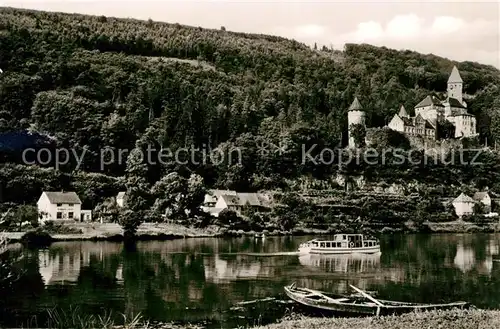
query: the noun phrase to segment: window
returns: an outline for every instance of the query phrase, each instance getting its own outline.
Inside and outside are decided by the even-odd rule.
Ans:
[[[74,213],[73,212],[69,212],[68,214],[68,218],[73,219],[74,217]]]
[[[56,214],[57,218],[58,219],[62,219],[62,212],[57,212],[57,216]]]
[[[73,207],[75,205],[71,204],[68,204],[68,207]]]
[[[323,243],[320,243],[320,247],[323,248],[325,247],[325,243],[321,242]]]
[[[327,242],[326,244],[326,248],[330,248],[331,244],[330,246],[330,242]]]
[[[63,204],[59,203],[58,202],[57,207],[62,207],[62,205]]]
[[[347,239],[346,238],[346,235],[343,235],[343,240]]]

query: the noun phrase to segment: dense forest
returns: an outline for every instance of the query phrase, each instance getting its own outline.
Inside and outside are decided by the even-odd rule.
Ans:
[[[367,124],[372,127],[383,127],[403,104],[409,110],[431,92],[443,93],[453,65],[457,65],[464,80],[469,111],[478,118],[479,146],[500,139],[500,72],[494,67],[471,62],[456,62],[440,57],[361,44],[347,44],[342,51],[324,48],[317,50],[293,40],[272,36],[238,33],[150,21],[0,8],[0,130],[1,136],[0,202],[21,204],[35,202],[43,189],[71,189],[80,192],[85,207],[94,208],[121,189],[126,189],[136,198],[130,209],[137,210],[149,207],[166,208],[165,202],[158,202],[167,191],[200,190],[199,185],[249,191],[263,189],[289,189],[287,181],[304,177],[325,179],[339,172],[364,174],[371,179],[388,181],[415,180],[459,186],[463,184],[486,184],[500,192],[500,163],[495,152],[482,153],[482,166],[406,165],[396,167],[358,164],[341,167],[330,164],[302,163],[302,145],[339,149],[347,143],[347,109],[356,96],[367,113]],[[203,161],[201,152],[196,153],[194,162],[184,152],[185,162],[137,163],[133,154],[117,162],[119,150],[145,150],[149,146],[158,155],[159,150],[184,148],[217,151],[224,155],[222,161]],[[28,147],[51,149],[52,159],[28,158],[38,166],[27,165],[21,152]],[[54,154],[60,148],[72,149],[77,156],[85,153],[83,164],[72,154],[55,169]],[[226,155],[237,149],[243,150],[241,163]],[[262,152],[262,145],[279,145],[279,151]],[[187,209],[196,203],[191,197],[182,201]],[[110,158],[103,167],[102,149]],[[178,203],[178,199],[170,197],[167,204]],[[383,136],[379,139],[386,144],[392,140]]]

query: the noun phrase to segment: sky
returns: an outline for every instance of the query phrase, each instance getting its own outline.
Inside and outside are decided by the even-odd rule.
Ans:
[[[422,1],[394,0],[379,1],[369,0],[336,1],[330,0],[317,1],[303,0],[246,1],[174,0],[101,0],[61,0],[57,1],[45,0],[0,0],[0,5],[4,6],[52,11],[144,19],[212,28],[219,28],[223,25],[229,31],[271,34],[294,39],[311,45],[315,43],[341,49],[346,42],[357,43],[366,43],[398,49],[408,49],[427,54],[431,53],[459,61],[469,60],[500,67],[500,0],[476,1],[420,0]]]

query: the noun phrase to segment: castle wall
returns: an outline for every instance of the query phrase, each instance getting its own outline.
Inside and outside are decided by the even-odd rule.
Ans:
[[[449,118],[454,118],[455,130],[455,136],[456,138],[461,137],[467,137],[474,136],[476,133],[476,118],[468,115],[464,115],[462,116],[457,116],[451,117]]]

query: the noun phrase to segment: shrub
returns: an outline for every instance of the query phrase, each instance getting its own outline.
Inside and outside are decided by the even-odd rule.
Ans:
[[[43,226],[43,230],[50,234],[82,234],[83,232],[82,230],[77,228],[66,225],[65,224],[55,223],[51,221],[47,221]]]
[[[52,242],[52,238],[49,233],[44,230],[40,228],[37,229],[28,231],[21,238],[21,242],[24,246],[29,247],[42,247],[49,246]]]

